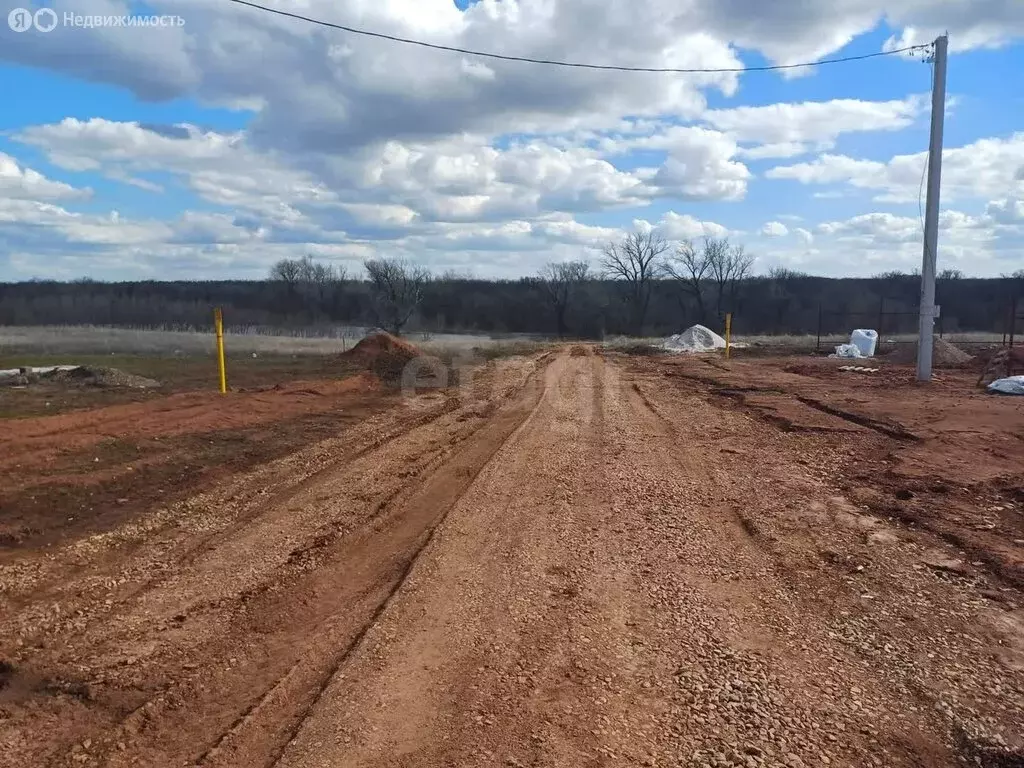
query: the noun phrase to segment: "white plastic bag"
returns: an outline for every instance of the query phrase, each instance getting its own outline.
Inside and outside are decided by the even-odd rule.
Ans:
[[[1014,395],[1024,395],[1024,376],[1013,376],[994,381],[988,387],[988,391],[991,393]]]
[[[850,343],[858,347],[862,357],[873,357],[875,353],[878,339],[878,334],[875,330],[865,329],[857,329],[852,332]]]
[[[856,345],[852,344],[844,344],[836,346],[835,357],[840,358],[861,358],[864,356]]]

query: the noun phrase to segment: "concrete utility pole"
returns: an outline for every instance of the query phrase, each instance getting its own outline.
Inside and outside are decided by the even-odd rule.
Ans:
[[[935,40],[933,60],[934,70],[928,167],[928,182],[924,237],[917,368],[917,381],[930,382],[932,374],[934,326],[936,313],[935,293],[943,136],[946,84],[948,36],[942,35]]]

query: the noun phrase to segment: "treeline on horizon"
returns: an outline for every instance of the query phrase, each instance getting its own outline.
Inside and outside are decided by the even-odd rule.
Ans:
[[[845,333],[854,327],[873,327],[886,334],[914,332],[920,287],[919,276],[894,272],[870,278],[827,278],[776,269],[766,276],[743,277],[727,294],[715,296],[714,285],[701,286],[701,302],[678,281],[662,274],[650,281],[649,302],[639,327],[623,280],[588,276],[578,282],[567,304],[558,311],[542,276],[510,280],[486,280],[447,275],[426,279],[417,305],[404,327],[405,331],[525,334],[597,339],[613,335],[669,335],[698,323],[721,329],[725,311],[733,311],[735,334],[784,335],[825,334]],[[260,326],[288,329],[379,325],[371,282],[332,273],[314,281],[265,280],[100,282],[89,280],[0,283],[0,325],[97,325],[141,328],[202,329],[212,326],[212,307],[222,307],[228,327]],[[1008,330],[1011,303],[1017,301],[1017,315],[1024,314],[1024,274],[1000,278],[971,278],[947,271],[937,282],[937,303],[941,305],[941,327],[944,332],[982,331],[1000,333]]]

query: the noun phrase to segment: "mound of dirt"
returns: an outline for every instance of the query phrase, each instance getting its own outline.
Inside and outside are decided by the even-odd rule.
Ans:
[[[584,357],[589,355],[590,353],[587,347],[582,345],[573,345],[570,349],[570,357]]]
[[[160,382],[155,380],[125,372],[115,368],[86,366],[81,366],[70,369],[56,369],[39,375],[39,380],[45,382],[51,382],[77,386],[92,386],[108,388],[133,388],[138,389],[153,388],[161,386]]]
[[[370,335],[363,339],[350,350],[341,355],[342,359],[355,362],[366,367],[383,380],[392,381],[400,379],[406,367],[411,361],[424,356],[421,350],[405,340],[386,332],[379,332]]]
[[[973,360],[972,356],[962,351],[950,343],[940,338],[935,338],[933,345],[933,365],[937,367],[958,367],[969,363]],[[902,345],[884,357],[887,362],[902,364],[913,364],[917,362],[918,344],[916,343]]]
[[[423,354],[419,349],[410,343],[392,334],[382,331],[367,336],[357,343],[352,349],[342,353],[341,357],[348,360],[369,361],[383,356],[394,357],[402,357],[409,361]]]

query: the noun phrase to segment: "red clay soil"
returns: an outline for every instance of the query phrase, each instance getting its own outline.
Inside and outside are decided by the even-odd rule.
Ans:
[[[59,457],[90,448],[105,440],[143,438],[150,439],[241,428],[328,409],[355,395],[374,393],[379,389],[379,381],[366,373],[340,380],[298,381],[261,391],[234,393],[224,396],[208,392],[181,393],[145,402],[113,406],[46,417],[7,420],[3,427],[5,444],[13,449],[0,452],[0,472],[7,476],[7,491],[18,484],[18,476],[37,468],[51,466]]]
[[[416,346],[392,334],[382,331],[373,334],[363,339],[350,350],[340,356],[345,359],[358,361],[364,364],[370,365],[381,357],[402,358],[406,362],[424,354]]]
[[[0,564],[16,549],[38,547],[103,531],[256,464],[262,463],[336,433],[393,403],[372,374],[364,373],[341,380],[298,381],[261,391],[239,392],[223,396],[208,392],[180,393],[150,400],[48,416],[3,421],[3,450],[0,454]]]
[[[1024,497],[1024,403],[1021,398],[995,396],[976,386],[977,372],[964,370],[941,370],[929,385],[918,384],[913,367],[893,365],[883,358],[857,363],[881,369],[871,374],[837,370],[847,361],[800,358],[721,361],[672,359],[658,361],[665,376],[707,388],[756,417],[794,435],[820,435],[829,441],[842,440],[850,459],[830,470],[852,498],[877,514],[935,533],[964,552],[964,560],[983,563],[1008,583],[1024,587],[1024,518],[1019,510]]]
[[[0,768],[184,766],[215,768],[346,766],[372,768],[723,768],[1010,768],[1024,764],[1024,618],[1020,591],[949,538],[992,510],[993,538],[968,542],[982,552],[998,538],[1011,551],[1024,501],[997,485],[1019,476],[1010,436],[1024,425],[1007,398],[987,398],[949,378],[939,387],[879,386],[868,375],[823,380],[747,363],[670,356],[580,355],[565,349],[549,358],[501,360],[442,395],[403,398],[397,406],[300,450],[97,535],[0,559]],[[953,453],[995,445],[1007,455],[991,468],[999,477],[973,484]],[[931,477],[908,481],[909,451],[951,456]]]

